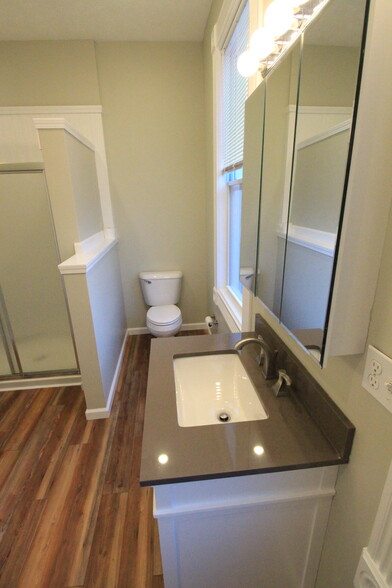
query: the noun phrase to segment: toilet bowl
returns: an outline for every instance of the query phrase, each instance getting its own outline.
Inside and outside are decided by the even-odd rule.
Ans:
[[[146,318],[146,325],[150,333],[157,337],[167,337],[175,335],[180,331],[182,324],[182,316],[180,308],[176,305],[179,300],[181,288],[182,272],[177,270],[173,271],[149,272],[140,272],[139,277],[144,299],[149,308]]]
[[[159,337],[172,336],[179,332],[182,325],[182,317],[180,309],[175,305],[164,305],[160,306],[155,306],[150,308],[147,313],[146,320],[146,325],[152,335]]]

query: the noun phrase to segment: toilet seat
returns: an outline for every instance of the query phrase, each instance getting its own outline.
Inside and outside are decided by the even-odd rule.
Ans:
[[[147,320],[152,324],[158,326],[168,326],[181,320],[181,312],[179,308],[175,305],[163,305],[159,306],[154,306],[149,309],[147,313]]]

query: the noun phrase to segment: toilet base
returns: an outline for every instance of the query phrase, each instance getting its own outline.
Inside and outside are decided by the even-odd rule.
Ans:
[[[182,322],[178,325],[161,326],[159,327],[152,325],[147,322],[147,327],[150,333],[156,337],[168,337],[176,335],[180,330],[182,325]]]

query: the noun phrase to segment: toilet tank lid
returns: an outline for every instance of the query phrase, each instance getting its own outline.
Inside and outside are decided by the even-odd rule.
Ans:
[[[181,278],[182,276],[182,272],[178,270],[173,270],[169,271],[155,271],[157,272],[152,271],[148,272],[148,271],[139,273],[139,277],[146,280],[169,279],[169,278],[173,279]]]

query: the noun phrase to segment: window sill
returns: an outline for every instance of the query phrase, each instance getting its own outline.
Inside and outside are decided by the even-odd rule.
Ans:
[[[242,328],[242,305],[238,299],[228,287],[218,288],[214,288],[213,295],[214,302],[218,307],[223,316],[225,321],[231,332],[239,332]]]

